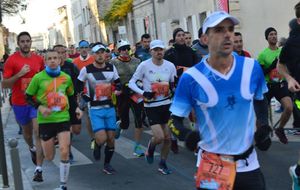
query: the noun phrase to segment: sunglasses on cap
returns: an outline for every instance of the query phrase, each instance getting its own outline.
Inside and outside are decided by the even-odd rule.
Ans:
[[[131,49],[130,46],[123,46],[118,49],[121,51],[127,51],[125,50],[129,51]]]

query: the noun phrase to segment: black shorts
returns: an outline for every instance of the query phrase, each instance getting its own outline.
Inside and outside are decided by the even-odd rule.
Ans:
[[[266,94],[266,97],[270,103],[270,99],[271,100],[273,96],[274,97],[280,102],[281,99],[285,97],[290,97],[290,93],[288,89],[288,85],[286,81],[281,81],[283,82],[275,83],[268,83],[267,85],[269,90]]]
[[[81,119],[79,119],[76,117],[76,113],[75,110],[76,112],[76,107],[75,106],[71,106],[69,109],[70,119],[70,124],[72,125],[81,124]]]
[[[169,110],[170,104],[166,105],[165,105],[154,107],[144,107],[150,126],[158,124],[167,124],[170,117],[170,112]]]
[[[58,133],[66,131],[70,131],[70,123],[68,120],[67,122],[51,123],[39,124],[39,137],[44,141],[46,141],[56,136],[57,136]]]

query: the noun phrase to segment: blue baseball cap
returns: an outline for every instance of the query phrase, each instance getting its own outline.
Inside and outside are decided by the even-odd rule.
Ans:
[[[89,42],[85,40],[81,40],[79,43],[79,48],[85,47],[86,48],[90,47],[89,46]]]
[[[102,45],[98,44],[99,45],[95,45],[92,49],[92,52],[95,53],[100,50],[102,49],[105,50],[107,49]]]
[[[202,27],[203,34],[205,34],[208,29],[214,27],[226,19],[230,19],[233,23],[235,25],[239,24],[239,23],[238,19],[232,16],[226,12],[224,11],[216,11],[209,15],[205,20]]]

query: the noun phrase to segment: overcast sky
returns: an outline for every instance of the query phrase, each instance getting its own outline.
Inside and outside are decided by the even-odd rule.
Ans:
[[[26,11],[20,13],[20,15],[17,15],[13,17],[4,17],[3,20],[3,24],[12,32],[18,33],[22,31],[28,31],[33,34],[35,33],[48,31],[47,30],[47,28],[53,24],[55,20],[57,15],[56,12],[56,8],[65,4],[66,0],[28,0],[28,6]],[[21,17],[25,18],[25,24],[20,24],[23,22],[22,21]]]

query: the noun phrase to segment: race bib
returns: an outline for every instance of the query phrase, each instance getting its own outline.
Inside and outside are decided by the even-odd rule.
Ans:
[[[269,75],[271,81],[276,82],[280,82],[282,80],[282,76],[281,76],[276,68],[272,70],[271,71]]]
[[[130,97],[135,103],[139,103],[143,101],[143,96],[137,93],[135,93],[131,96]]]
[[[156,82],[151,84],[151,88],[152,92],[155,92],[155,99],[160,100],[158,99],[163,99],[169,96],[169,83],[167,82]]]
[[[63,94],[59,92],[52,92],[47,95],[47,100],[48,108],[52,110],[53,111],[60,111],[64,110],[67,105],[67,97]]]
[[[30,83],[32,79],[33,78],[22,78],[21,81],[21,90],[25,92]]]
[[[234,183],[236,174],[236,164],[234,161],[232,156],[221,156],[216,154],[204,152],[202,154],[202,158],[195,177],[196,177],[196,187],[199,188],[209,189],[220,190],[232,190],[233,188]]]
[[[102,100],[111,99],[112,91],[112,87],[110,83],[98,83],[100,84],[96,84],[95,91],[96,99],[100,101]]]

